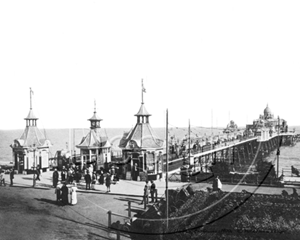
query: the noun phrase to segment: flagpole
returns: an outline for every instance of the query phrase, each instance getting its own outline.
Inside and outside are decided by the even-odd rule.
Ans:
[[[277,157],[277,179],[279,176],[279,161],[280,149],[279,151],[280,145],[280,139],[279,135],[280,125],[280,119],[278,115],[278,142]]]
[[[188,151],[189,157],[189,161],[188,159],[189,162],[189,166],[191,162],[190,159],[191,158],[190,151],[191,151],[190,148],[191,144],[190,146],[191,143],[190,134],[191,129],[190,131],[190,118],[189,120],[189,126],[188,130],[189,138],[189,143],[188,141],[189,147],[188,145],[189,149],[189,153]]]
[[[166,220],[167,218],[166,223],[166,230],[168,230],[168,217],[169,213],[168,209],[169,205],[168,200],[169,200],[168,191],[168,169],[169,171],[168,163],[169,165],[168,158],[168,108],[166,111]]]
[[[144,103],[143,98],[144,87],[143,84],[143,78],[142,81],[142,105]]]
[[[30,87],[30,110],[32,110],[32,89]]]

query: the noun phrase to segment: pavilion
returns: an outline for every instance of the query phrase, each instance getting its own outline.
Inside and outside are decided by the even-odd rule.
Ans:
[[[96,110],[96,102],[95,104],[94,113],[92,117],[87,121],[90,121],[90,129],[87,135],[81,140],[80,144],[75,147],[80,148],[81,167],[91,164],[95,165],[97,171],[102,167],[107,170],[108,169],[108,165],[111,161],[111,146],[110,142],[107,137],[102,130],[99,123],[103,120],[98,117]]]
[[[143,94],[145,90],[142,83],[142,102],[138,113],[134,115],[137,117],[137,121],[135,127],[128,132],[124,134],[120,141],[119,146],[122,150],[122,155],[124,163],[126,163],[123,174],[126,174],[126,178],[136,180],[138,175],[142,181],[147,175],[148,179],[157,179],[162,177],[162,171],[163,167],[162,158],[163,147],[164,141],[157,137],[149,122],[149,117],[151,116],[146,109],[144,103],[143,98]]]
[[[15,139],[13,144],[9,145],[12,149],[12,154],[14,165],[14,169],[20,173],[29,172],[37,167],[37,164],[45,172],[49,167],[49,149],[51,146],[50,140],[47,140],[45,135],[38,129],[37,124],[38,119],[35,115],[32,109],[32,94],[33,92],[30,87],[30,110],[27,117],[25,118],[26,122],[26,127],[22,135],[19,139]]]

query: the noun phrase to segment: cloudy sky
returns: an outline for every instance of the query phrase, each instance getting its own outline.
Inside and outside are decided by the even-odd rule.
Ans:
[[[150,122],[153,127],[165,127],[165,113],[168,108],[170,123],[174,126],[187,126],[189,118],[193,126],[226,126],[230,118],[240,126],[244,126],[260,115],[268,104],[274,114],[287,120],[289,125],[300,125],[299,101],[300,85],[300,1],[132,1],[128,0],[116,1],[30,1],[0,1],[0,68],[1,90],[0,98],[1,108],[0,129],[21,129],[25,127],[25,119],[29,110],[29,87],[33,89],[33,110],[39,118],[38,126],[42,128],[79,128],[90,127],[87,121],[93,114],[95,99],[98,115],[103,118],[102,127],[132,127],[136,121],[134,115],[138,112],[141,102],[141,78],[146,89],[144,99],[146,108],[152,115]]]

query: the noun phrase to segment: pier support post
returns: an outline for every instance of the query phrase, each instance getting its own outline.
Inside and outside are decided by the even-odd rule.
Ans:
[[[131,215],[131,203],[132,202],[128,201],[128,216],[130,219]]]
[[[237,161],[238,159],[239,168],[241,165],[240,161],[241,157],[240,159],[239,149],[240,148],[236,147],[237,157]]]
[[[112,212],[110,211],[107,212],[108,216],[108,227],[111,227],[111,216]]]
[[[245,144],[242,145],[243,157],[243,163],[246,164],[247,164],[246,153]]]
[[[249,149],[250,145],[249,147],[250,144],[248,143],[246,144],[247,156],[247,160],[250,164],[252,161]]]
[[[147,198],[146,196],[143,196],[144,208],[145,209],[146,209],[147,203],[146,204]]]

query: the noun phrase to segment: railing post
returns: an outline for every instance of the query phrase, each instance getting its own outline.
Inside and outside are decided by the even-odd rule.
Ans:
[[[132,202],[128,201],[128,217],[131,217],[131,203]]]
[[[111,227],[111,216],[112,212],[110,211],[107,212],[108,216],[108,227]]]
[[[144,202],[144,208],[145,210],[147,205],[146,200],[146,196],[143,196]]]
[[[157,197],[158,193],[157,195],[157,189],[155,189],[155,202],[157,202]]]

